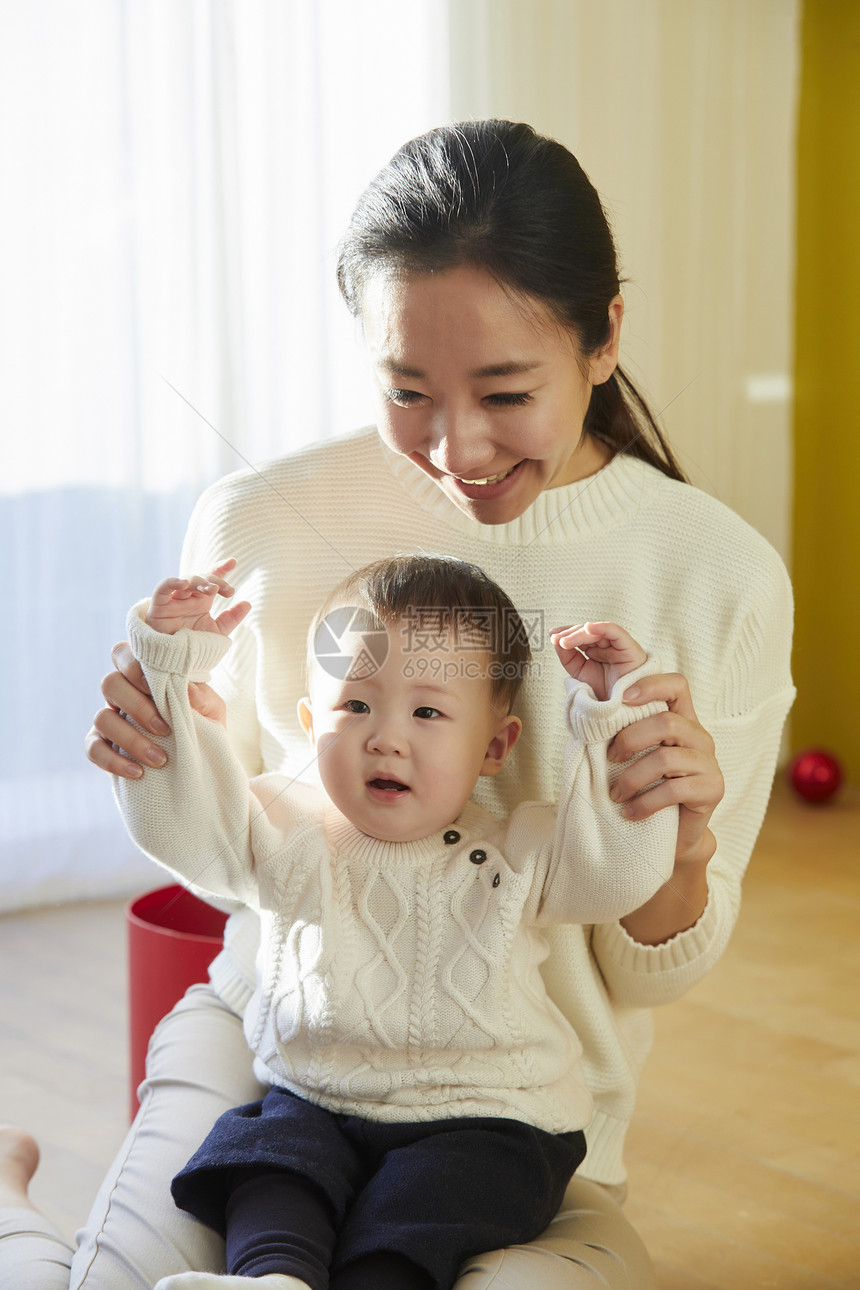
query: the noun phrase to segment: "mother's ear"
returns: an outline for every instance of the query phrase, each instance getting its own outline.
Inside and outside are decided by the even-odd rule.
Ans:
[[[305,696],[297,703],[297,714],[300,723],[312,744],[315,744],[313,724],[312,704],[310,698]]]
[[[617,295],[611,301],[608,308],[610,329],[608,339],[604,346],[589,358],[588,379],[592,385],[604,384],[610,378],[618,365],[621,328],[624,310],[624,304],[621,296]]]

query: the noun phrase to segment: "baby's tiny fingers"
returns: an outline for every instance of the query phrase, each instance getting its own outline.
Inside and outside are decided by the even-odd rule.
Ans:
[[[224,574],[233,570],[236,566],[237,562],[235,558],[230,558],[215,566],[210,572],[210,576],[222,578]]]
[[[245,600],[224,610],[215,620],[217,625],[223,634],[229,635],[247,615],[251,609],[251,604]]]
[[[171,597],[175,592],[187,589],[189,585],[188,580],[177,577],[170,577],[161,581],[156,587],[153,593],[153,600],[159,597],[167,599]]]
[[[207,575],[193,575],[189,581],[195,591],[202,594],[218,594],[225,597],[233,596],[235,589],[224,579],[213,572]]]
[[[596,638],[584,633],[582,628],[563,628],[551,633],[550,638],[554,646],[571,651],[577,650],[582,653],[585,649],[596,642]]]

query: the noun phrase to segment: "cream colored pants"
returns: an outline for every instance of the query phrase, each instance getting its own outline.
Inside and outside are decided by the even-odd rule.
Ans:
[[[157,1028],[149,1048],[146,1079],[140,1089],[141,1109],[96,1198],[86,1227],[78,1233],[78,1249],[73,1252],[47,1221],[27,1210],[0,1210],[0,1286],[28,1290],[149,1290],[162,1276],[190,1269],[223,1271],[223,1245],[219,1237],[174,1207],[168,1184],[225,1109],[262,1097],[264,1091],[254,1078],[241,1023],[208,986],[195,986]],[[558,1216],[542,1236],[529,1245],[494,1251],[469,1260],[460,1273],[457,1290],[655,1290],[654,1270],[642,1242],[606,1188],[574,1176]]]

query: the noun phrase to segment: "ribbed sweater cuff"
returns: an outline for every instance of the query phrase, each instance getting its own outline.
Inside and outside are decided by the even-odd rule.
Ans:
[[[591,686],[570,676],[566,677],[568,725],[574,737],[586,744],[608,742],[622,729],[641,719],[666,711],[668,706],[661,701],[644,704],[624,704],[624,694],[642,678],[659,673],[661,669],[658,658],[649,655],[641,666],[618,680],[606,700],[598,700]]]
[[[617,1119],[598,1109],[585,1131],[587,1146],[587,1156],[577,1172],[593,1181],[608,1185],[617,1185],[626,1181],[626,1172],[623,1162],[623,1148],[629,1121]]]
[[[718,910],[719,902],[711,891],[704,911],[693,927],[678,933],[667,941],[657,946],[642,945],[631,937],[620,923],[601,925],[599,932],[601,963],[611,956],[613,977],[624,976],[640,981],[644,975],[652,978],[652,987],[657,984],[653,979],[661,974],[672,974],[673,978],[691,965],[696,964],[696,979],[698,979],[702,957],[711,950],[723,921]]]
[[[150,603],[148,599],[134,604],[127,617],[128,636],[134,655],[141,664],[154,670],[183,676],[192,681],[207,681],[212,670],[221,660],[230,647],[230,639],[214,632],[196,631],[184,628],[172,635],[156,631],[145,621]]]
[[[230,950],[226,949],[217,955],[210,965],[209,976],[213,989],[222,1001],[239,1016],[243,1017],[254,992],[254,985],[249,983],[238,969],[232,957]]]

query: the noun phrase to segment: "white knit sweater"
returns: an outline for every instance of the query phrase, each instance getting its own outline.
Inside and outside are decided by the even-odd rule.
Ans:
[[[192,516],[182,560],[183,572],[204,572],[231,554],[239,560],[234,582],[253,606],[214,682],[227,701],[230,739],[249,775],[272,769],[301,774],[311,759],[294,707],[306,688],[303,672],[307,628],[322,595],[351,569],[395,551],[436,551],[472,560],[501,584],[524,615],[543,615],[545,628],[592,619],[618,621],[659,656],[663,666],[687,677],[699,719],[714,737],[727,791],[711,822],[719,847],[709,867],[710,902],[696,926],[658,947],[639,946],[618,923],[550,929],[552,952],[542,971],[552,997],[568,1017],[583,1046],[583,1065],[596,1110],[587,1132],[589,1151],[580,1173],[605,1183],[623,1182],[622,1142],[633,1110],[638,1075],[652,1039],[648,1008],[679,998],[715,964],[728,940],[738,912],[741,880],[767,804],[784,719],[793,698],[789,667],[792,615],[790,586],[780,559],[766,541],[718,501],[633,459],[619,456],[593,477],[543,493],[521,517],[505,525],[482,526],[457,510],[428,477],[384,447],[373,429],[222,480],[204,493]],[[564,739],[558,665],[548,640],[517,704],[526,729],[501,775],[481,782],[475,798],[499,816],[524,800],[553,800],[559,783]],[[226,1001],[243,1013],[253,991],[259,919],[244,912],[229,921],[224,953],[213,964],[212,983]]]
[[[384,842],[361,833],[317,792],[274,772],[249,781],[221,726],[192,712],[188,700],[188,679],[205,679],[231,643],[220,635],[186,630],[163,636],[145,624],[146,601],[129,615],[129,638],[159,710],[171,726],[168,766],[157,775],[113,781],[129,830],[141,847],[204,895],[239,897],[260,913],[263,933],[255,989],[244,1019],[260,1080],[277,1084],[334,1111],[388,1122],[489,1115],[520,1119],[554,1134],[588,1125],[593,1107],[579,1062],[580,1046],[569,1024],[546,995],[539,969],[548,952],[541,930],[562,922],[599,922],[619,918],[647,901],[672,873],[678,811],[661,812],[642,826],[629,822],[607,792],[621,768],[607,764],[606,745],[620,729],[654,710],[623,705],[623,690],[657,668],[653,661],[620,680],[607,702],[598,702],[588,686],[568,679],[568,744],[558,806],[522,804],[502,823],[474,804],[427,838],[409,843]]]

